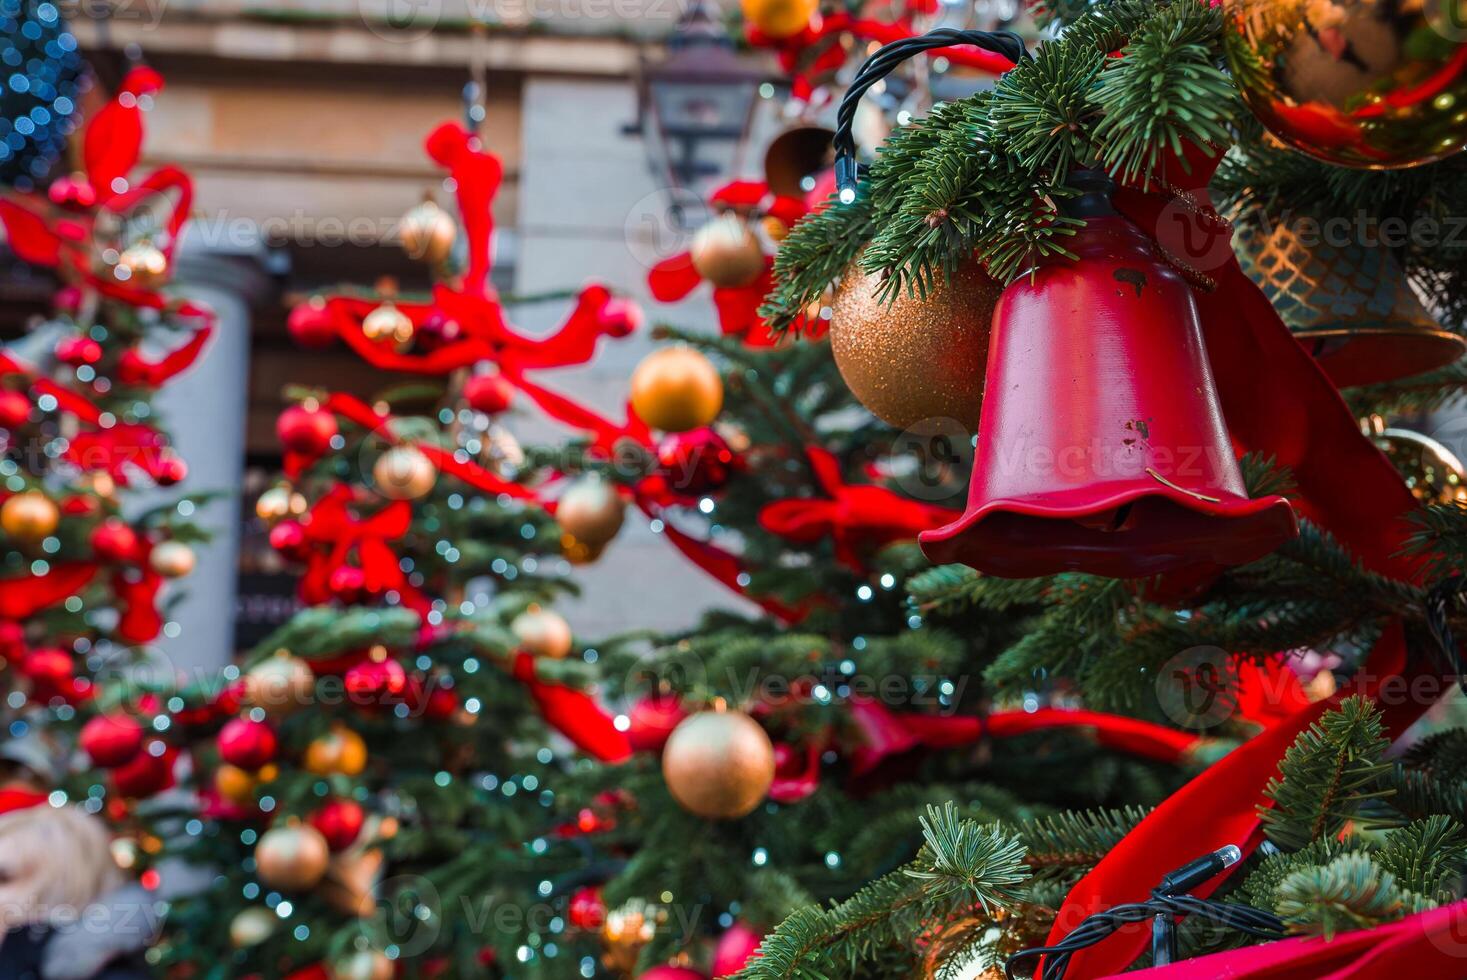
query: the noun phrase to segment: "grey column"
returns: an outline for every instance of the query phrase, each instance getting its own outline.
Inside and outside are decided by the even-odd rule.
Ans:
[[[155,400],[156,412],[189,470],[185,482],[159,492],[171,499],[182,493],[217,493],[192,516],[213,538],[196,546],[198,562],[193,574],[168,587],[183,593],[185,599],[173,606],[167,618],[178,627],[157,641],[161,650],[176,669],[195,676],[219,668],[232,658],[252,309],[272,293],[272,284],[263,264],[264,251],[223,251],[185,236],[176,260],[175,291],[210,307],[218,317],[212,339],[193,367],[161,389]]]

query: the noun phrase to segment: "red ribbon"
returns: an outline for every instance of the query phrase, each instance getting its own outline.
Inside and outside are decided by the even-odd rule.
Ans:
[[[503,167],[497,157],[481,149],[479,139],[457,123],[445,123],[431,132],[424,144],[428,156],[448,171],[454,182],[458,205],[463,221],[468,247],[468,261],[465,279],[465,289],[472,295],[485,295],[492,262],[492,242],[493,228],[492,203],[502,180]]]
[[[187,342],[156,360],[149,360],[136,350],[128,350],[121,355],[118,366],[118,377],[123,383],[154,389],[158,388],[193,365],[206,345],[212,333],[212,326],[205,326],[196,330]]]
[[[534,657],[526,652],[516,653],[511,674],[525,685],[546,721],[563,734],[579,748],[604,762],[619,763],[631,757],[632,749],[626,735],[616,729],[611,719],[590,696],[561,684],[539,680],[537,676]]]
[[[838,460],[826,450],[813,446],[807,448],[807,455],[816,479],[826,498],[780,500],[764,505],[759,514],[759,523],[767,531],[795,542],[810,543],[828,537],[833,539],[837,559],[857,572],[864,571],[863,552],[898,541],[915,539],[919,533],[952,521],[957,515],[953,511],[911,500],[881,486],[847,484],[841,477]]]
[[[421,613],[430,608],[427,599],[409,583],[389,542],[406,535],[411,523],[411,506],[405,501],[394,501],[367,518],[359,520],[350,510],[355,493],[349,485],[337,484],[313,506],[303,529],[306,541],[314,546],[300,584],[301,600],[311,605],[324,604],[337,596],[331,584],[332,573],[348,565],[353,552],[364,575],[363,588],[372,595],[395,590],[405,606]]]
[[[79,592],[92,580],[98,570],[96,564],[89,562],[65,562],[52,565],[44,574],[24,574],[0,579],[0,619],[25,620]]]
[[[1124,974],[1125,980],[1197,980],[1219,978],[1234,980],[1375,980],[1386,977],[1414,978],[1463,976],[1467,952],[1467,902],[1462,901],[1416,914],[1396,922],[1341,934],[1328,941],[1320,937],[1302,937],[1242,948]]]

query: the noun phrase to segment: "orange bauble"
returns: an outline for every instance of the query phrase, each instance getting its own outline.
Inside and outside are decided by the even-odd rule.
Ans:
[[[27,491],[10,496],[0,507],[0,529],[13,540],[29,543],[40,541],[55,532],[59,523],[60,511],[56,503],[40,491]]]
[[[624,522],[625,502],[612,484],[598,476],[587,476],[575,481],[558,500],[555,516],[563,531],[562,545],[568,557],[598,555],[602,548],[616,536]]]
[[[367,747],[359,734],[343,726],[335,726],[330,732],[315,739],[307,747],[302,764],[308,771],[320,775],[340,774],[351,776],[358,775],[364,770],[367,759]]]
[[[430,460],[419,450],[410,446],[397,446],[383,453],[374,464],[373,476],[377,489],[382,495],[395,500],[411,500],[418,499],[428,494],[436,483],[437,471]]]
[[[685,347],[668,347],[650,354],[634,370],[631,381],[631,403],[636,414],[651,427],[669,432],[684,432],[710,425],[721,409],[723,400],[723,383],[715,366],[701,353]]]
[[[663,775],[670,793],[683,808],[696,815],[711,819],[735,819],[750,813],[765,799],[774,778],[775,761],[772,743],[760,725],[743,711],[703,711],[686,719],[674,729],[663,750]]]
[[[797,34],[808,26],[818,11],[818,0],[742,0],[741,7],[744,18],[766,36],[777,39],[784,39]]]

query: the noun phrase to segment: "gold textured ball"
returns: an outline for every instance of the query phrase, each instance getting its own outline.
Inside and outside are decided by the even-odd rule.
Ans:
[[[772,743],[762,727],[748,715],[739,711],[703,711],[686,719],[674,729],[663,750],[662,766],[665,781],[672,796],[683,808],[696,815],[711,819],[736,819],[749,813],[765,799],[774,778],[775,761]]]
[[[252,705],[262,708],[268,715],[283,717],[313,702],[315,694],[315,676],[308,664],[299,658],[286,654],[281,654],[269,658],[257,664],[246,673],[244,679],[246,700]]]
[[[407,211],[401,220],[398,229],[404,251],[412,258],[436,265],[440,264],[450,256],[457,233],[457,226],[451,215],[431,199],[426,199]]]
[[[511,631],[524,649],[536,656],[561,659],[570,654],[573,644],[573,633],[565,619],[556,612],[532,605],[524,612],[515,617],[510,624]]]
[[[21,542],[31,543],[42,540],[55,532],[60,521],[60,512],[56,503],[40,491],[27,491],[10,496],[0,507],[0,529],[9,537]]]
[[[265,941],[275,930],[280,921],[276,915],[268,909],[252,906],[241,911],[231,920],[229,928],[230,941],[235,948],[240,949],[256,946]]]
[[[842,278],[834,293],[829,331],[832,352],[841,375],[857,400],[886,423],[902,430],[924,419],[951,418],[975,432],[981,410],[992,315],[1003,288],[975,263],[960,268],[950,281],[935,284],[925,299],[902,292],[890,305],[876,294],[882,282],[878,275],[866,275],[854,264]]]
[[[376,341],[389,341],[397,345],[406,345],[412,340],[415,330],[414,322],[390,300],[386,300],[367,314],[362,321],[362,331],[368,339]]]
[[[583,549],[596,553],[614,538],[623,524],[626,503],[611,483],[597,476],[587,476],[575,481],[560,497],[555,514],[564,534],[562,543],[568,552]]]
[[[418,499],[428,494],[436,483],[437,471],[429,459],[419,450],[410,446],[397,446],[383,453],[374,464],[373,475],[378,491],[386,497],[396,500],[409,500]]]
[[[1340,0],[1330,3],[1301,0],[1225,0],[1225,48],[1231,71],[1247,105],[1271,134],[1289,146],[1331,164],[1358,168],[1389,169],[1415,166],[1456,153],[1467,144],[1467,61],[1461,49],[1467,36],[1459,0],[1429,0],[1411,5],[1379,0]]]
[[[326,874],[317,892],[329,906],[344,915],[359,917],[370,917],[376,910],[376,889],[381,880],[385,857],[379,848],[352,849],[333,855]],[[385,836],[379,826],[378,836]]]
[[[221,764],[215,771],[213,783],[216,791],[223,799],[240,806],[252,804],[255,799],[256,775],[244,769],[228,764]]]
[[[1420,502],[1428,505],[1467,502],[1467,472],[1462,463],[1448,448],[1428,436],[1406,429],[1378,427],[1372,434],[1377,445],[1401,474],[1412,494]]]
[[[811,21],[819,7],[818,0],[741,0],[741,7],[744,18],[766,36],[777,39],[788,38],[802,31]]]
[[[364,740],[358,733],[342,725],[335,725],[329,733],[318,737],[309,743],[303,757],[303,765],[308,771],[318,775],[340,774],[350,776],[359,775],[365,768],[369,752]]]
[[[715,218],[700,228],[694,236],[690,250],[692,263],[696,271],[706,280],[718,287],[737,287],[751,285],[765,269],[765,260],[763,249],[748,223],[739,215],[728,213]]]
[[[393,963],[384,953],[378,950],[360,950],[332,963],[331,970],[333,980],[392,980],[395,974]]]
[[[299,891],[313,888],[325,874],[330,856],[329,848],[323,834],[305,823],[273,828],[261,836],[254,852],[257,874],[261,882],[271,887],[289,891]]]
[[[651,427],[669,432],[683,432],[709,425],[721,411],[723,400],[723,383],[718,371],[709,359],[697,351],[684,347],[668,347],[650,354],[639,363],[631,378],[631,403],[636,414]]]
[[[169,267],[166,255],[150,242],[139,242],[128,247],[121,252],[114,268],[114,276],[121,282],[134,287],[145,289],[155,289],[166,283],[169,277]]]
[[[166,578],[180,578],[191,574],[196,565],[196,554],[189,545],[179,541],[170,540],[161,542],[154,546],[149,556],[149,563],[154,571]]]

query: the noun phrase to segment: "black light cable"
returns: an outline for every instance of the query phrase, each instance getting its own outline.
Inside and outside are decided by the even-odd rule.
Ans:
[[[1045,958],[1040,980],[1062,980],[1074,953],[1099,943],[1127,925],[1151,922],[1153,963],[1157,966],[1174,961],[1176,920],[1189,915],[1256,938],[1275,941],[1286,936],[1284,923],[1271,913],[1247,905],[1203,899],[1186,894],[1241,860],[1242,852],[1236,845],[1229,845],[1202,857],[1166,875],[1153,891],[1151,899],[1145,902],[1124,904],[1090,916],[1055,945],[1024,950],[1010,957],[1004,965],[1007,980],[1016,980],[1018,967],[1027,961]]]
[[[928,50],[966,44],[999,54],[1015,63],[1030,56],[1021,37],[1012,31],[987,32],[946,27],[935,29],[925,34],[892,42],[883,46],[863,63],[846,92],[837,111],[837,124],[834,138],[836,182],[841,202],[849,203],[855,199],[855,190],[859,174],[852,130],[857,106],[862,96],[874,85],[911,57]]]

